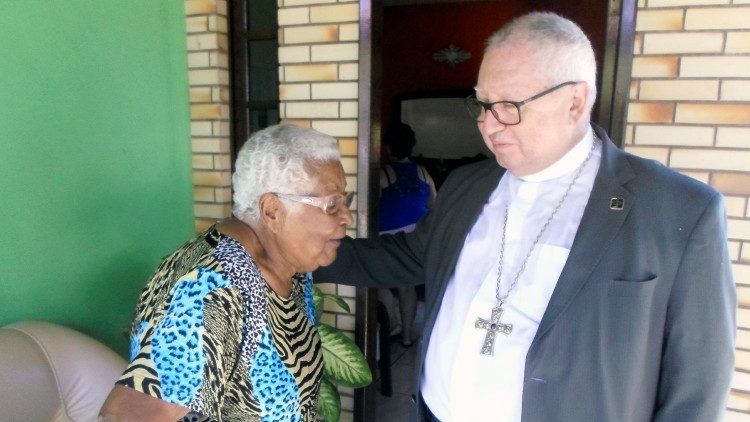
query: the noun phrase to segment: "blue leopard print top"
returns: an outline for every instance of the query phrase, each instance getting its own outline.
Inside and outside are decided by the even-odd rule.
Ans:
[[[284,299],[269,287],[253,259],[237,241],[220,233],[213,227],[180,248],[161,263],[141,294],[132,326],[130,364],[117,383],[149,395],[191,409],[183,421],[314,421],[323,368],[321,343],[316,329],[310,275],[295,274],[291,296]]]

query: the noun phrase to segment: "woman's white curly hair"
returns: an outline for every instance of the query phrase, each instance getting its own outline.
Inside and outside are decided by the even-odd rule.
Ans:
[[[311,128],[306,128],[285,124],[268,127],[253,134],[238,153],[232,178],[233,194],[233,215],[244,222],[254,222],[260,219],[259,202],[260,198],[264,193],[275,192],[293,194],[310,194],[315,185],[316,177],[312,172],[320,165],[341,158],[336,139]]]

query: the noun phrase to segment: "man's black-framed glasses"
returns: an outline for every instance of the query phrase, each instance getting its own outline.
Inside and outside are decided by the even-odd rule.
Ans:
[[[530,102],[546,95],[564,86],[580,83],[582,81],[566,81],[521,101],[500,101],[489,103],[478,100],[474,94],[466,98],[465,102],[470,115],[474,119],[478,122],[483,122],[487,111],[490,111],[497,121],[505,125],[518,125],[521,121],[521,107]]]

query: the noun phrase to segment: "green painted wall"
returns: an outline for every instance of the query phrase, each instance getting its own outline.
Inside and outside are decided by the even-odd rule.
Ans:
[[[0,325],[29,318],[59,322],[98,338],[122,354],[127,355],[127,330],[141,287],[162,257],[192,236],[193,228],[184,0],[0,0]]]

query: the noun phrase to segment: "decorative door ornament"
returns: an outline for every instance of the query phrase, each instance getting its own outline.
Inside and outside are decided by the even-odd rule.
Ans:
[[[450,45],[443,49],[438,51],[433,54],[433,59],[438,62],[446,65],[452,68],[461,63],[467,60],[473,56],[467,51],[462,49],[451,43]]]

